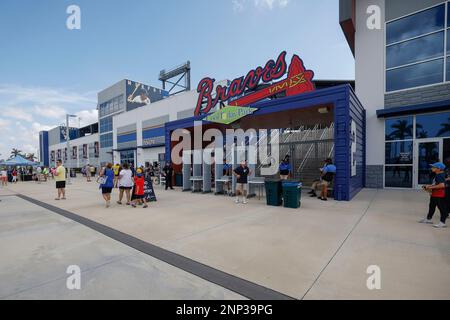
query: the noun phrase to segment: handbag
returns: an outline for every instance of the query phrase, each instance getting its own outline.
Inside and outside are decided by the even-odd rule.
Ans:
[[[97,179],[97,183],[99,183],[101,185],[105,185],[108,179],[108,177],[104,176],[99,176]]]

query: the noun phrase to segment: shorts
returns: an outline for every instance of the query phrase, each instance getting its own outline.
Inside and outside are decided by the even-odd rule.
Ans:
[[[317,181],[313,183],[313,188],[316,187],[316,188],[319,187],[328,187],[330,183],[331,182],[325,181],[327,180],[323,180],[321,181]]]
[[[111,193],[113,188],[107,187],[102,187],[102,194],[109,194]]]
[[[64,181],[57,181],[56,184],[56,188],[59,189],[64,189],[66,186],[66,182]]]
[[[248,184],[246,183],[237,183],[236,186],[236,191],[241,191],[239,192],[247,191],[248,189]]]
[[[131,190],[132,188],[133,187],[128,187],[120,186],[119,189],[122,190]]]

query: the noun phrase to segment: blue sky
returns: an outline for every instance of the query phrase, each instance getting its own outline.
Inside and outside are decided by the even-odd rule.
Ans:
[[[192,88],[206,75],[218,79],[231,79],[245,74],[248,70],[265,63],[269,59],[275,59],[281,51],[287,50],[289,56],[295,53],[302,57],[307,68],[314,70],[316,79],[354,79],[354,61],[338,23],[338,0],[127,0],[1,0],[0,5],[0,130],[0,159],[8,157],[12,147],[17,147],[27,152],[36,152],[38,144],[38,132],[62,123],[66,112],[79,114],[82,124],[95,121],[96,93],[119,80],[127,78],[159,87],[158,76],[160,70],[181,64],[188,59],[192,62]],[[67,7],[76,3],[81,9],[81,30],[70,30],[66,29]]]

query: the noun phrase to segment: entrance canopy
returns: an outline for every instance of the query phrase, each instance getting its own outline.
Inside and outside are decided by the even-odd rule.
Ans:
[[[341,85],[288,97],[263,101],[246,106],[257,110],[228,125],[214,123],[206,120],[208,115],[202,115],[166,123],[165,127],[166,141],[166,162],[171,159],[172,147],[177,143],[171,140],[172,132],[178,129],[186,129],[192,132],[195,125],[200,121],[205,130],[211,126],[220,129],[229,128],[246,130],[251,129],[290,129],[298,127],[308,127],[319,123],[334,129],[334,162],[337,168],[334,184],[334,199],[342,201],[349,201],[365,186],[365,111],[350,85]]]
[[[18,155],[13,158],[2,162],[0,162],[1,167],[2,166],[39,166],[40,164],[36,162],[30,161],[19,155]]]

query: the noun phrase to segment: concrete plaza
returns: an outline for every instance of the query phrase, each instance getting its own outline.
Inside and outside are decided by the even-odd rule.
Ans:
[[[21,183],[0,189],[0,298],[17,299],[81,299],[240,299],[244,296],[129,247],[85,226],[16,196],[22,194],[45,203],[65,210],[238,278],[296,299],[450,299],[450,229],[439,229],[417,223],[427,212],[428,196],[420,191],[386,190],[363,190],[352,202],[320,201],[304,196],[300,210],[265,206],[265,200],[251,199],[247,205],[236,204],[228,197],[155,189],[158,200],[147,209],[116,205],[117,191],[113,191],[113,206],[106,210],[96,183],[77,179],[67,189],[67,201],[55,201],[54,182],[40,183]],[[75,292],[65,289],[67,265],[79,265],[83,271],[83,288]],[[368,290],[366,283],[368,278],[367,269],[371,264],[381,268],[381,290]],[[438,221],[438,212],[434,220]]]

